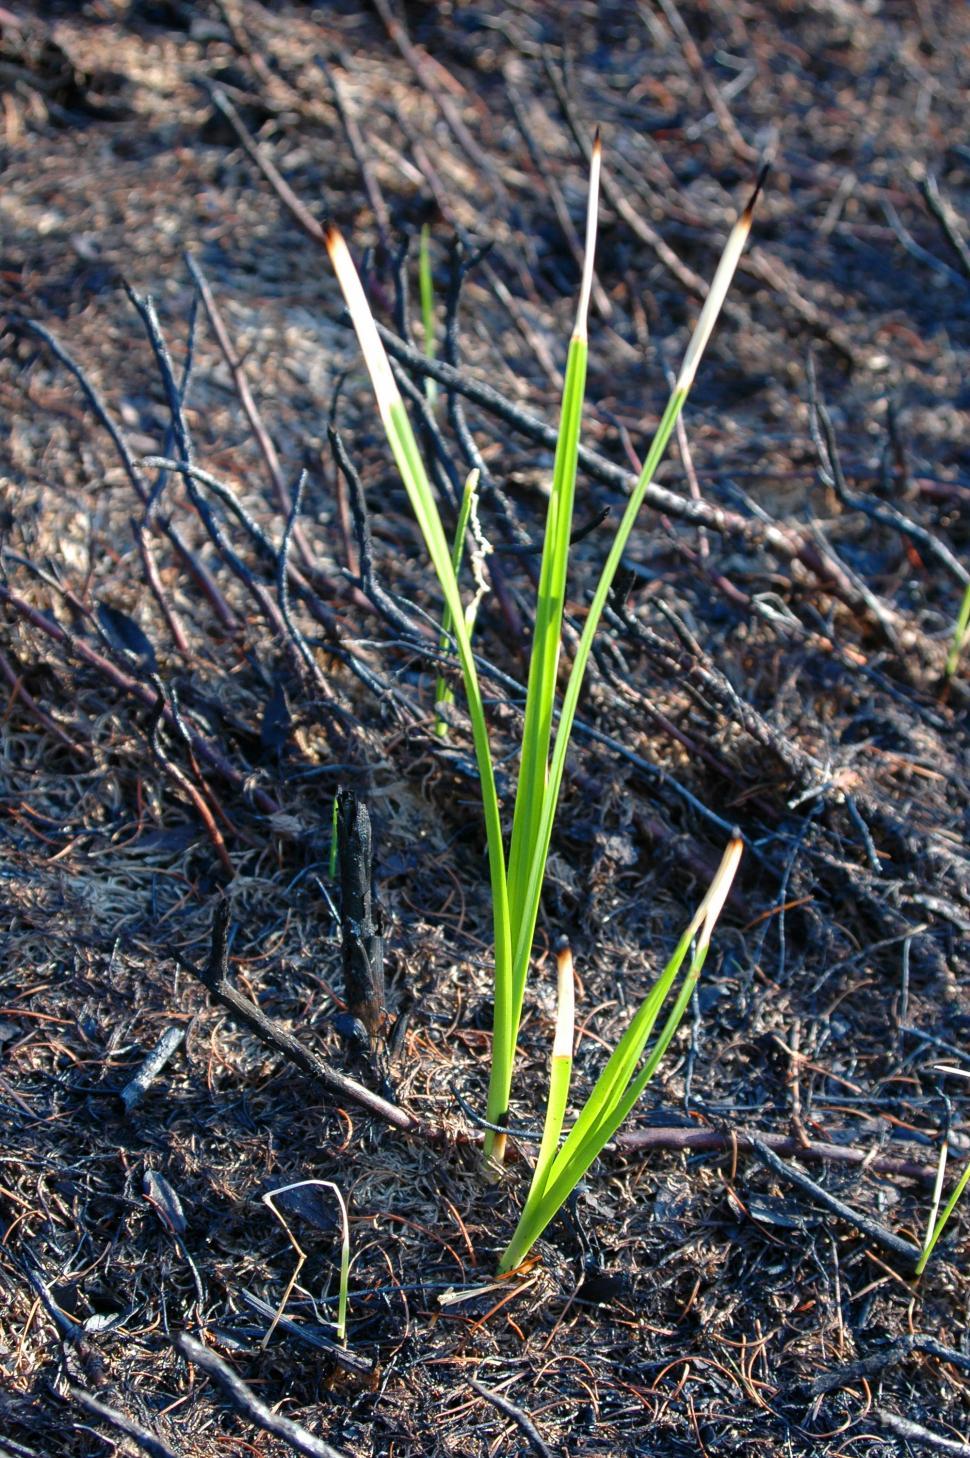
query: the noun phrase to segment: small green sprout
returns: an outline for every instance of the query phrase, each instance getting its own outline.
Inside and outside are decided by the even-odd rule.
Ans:
[[[947,678],[951,678],[956,672],[961,654],[967,640],[970,627],[970,583],[968,583],[965,590],[960,610],[958,614],[952,639],[945,666],[945,673]]]
[[[327,231],[327,249],[356,332],[386,435],[440,585],[463,677],[483,806],[492,898],[494,941],[494,1018],[487,1119],[492,1126],[483,1145],[486,1168],[497,1168],[504,1160],[510,1092],[524,996],[544,878],[572,730],[591,649],[616,574],[649,487],[684,406],[746,242],[764,172],[728,238],[661,420],[601,571],[555,720],[567,572],[588,353],[587,320],[593,277],[600,168],[599,136],[592,151],[584,267],[575,324],[568,352],[536,604],[519,772],[507,860],[490,740],[469,626],[435,496],[378,330],[346,244],[335,227]],[[578,1180],[611,1134],[603,1133],[627,1114],[675,1030],[681,993],[643,1070],[634,1076],[636,1065],[698,926],[705,928],[683,986],[690,986],[700,969],[728,874],[723,865],[677,952],[625,1036],[561,1151],[553,1153],[559,1130],[545,1142],[544,1175],[534,1192],[526,1232],[533,1240],[566,1195],[568,1179]],[[506,1268],[529,1247],[520,1233],[502,1259]],[[733,877],[741,844],[732,840],[725,861]],[[560,1098],[565,1065],[556,1068],[556,1101]]]
[[[430,226],[426,223],[421,227],[419,246],[419,290],[425,353],[429,359],[435,359],[436,349],[434,298],[434,284],[430,253]],[[437,382],[429,378],[426,383],[426,392],[429,403],[433,408],[437,398]]]
[[[472,554],[472,562],[477,584],[476,594],[466,607],[464,615],[468,633],[472,633],[479,603],[486,589],[483,567],[486,544],[477,525],[476,513],[479,472],[476,468],[470,472],[465,483],[452,550],[452,567],[457,580],[463,559],[466,536],[471,524],[476,538],[476,549]],[[454,702],[454,693],[444,676],[440,674],[436,678],[435,705],[447,705]],[[443,614],[439,648],[446,650],[450,645],[452,622],[450,611],[446,604]],[[443,716],[436,712],[434,731],[439,737],[447,737],[447,725]]]
[[[948,1152],[948,1144],[944,1138],[941,1148],[937,1175],[927,1231],[920,1257],[915,1269],[916,1277],[921,1276],[970,1179],[970,1163],[969,1161],[953,1190],[941,1214],[937,1217],[942,1195]],[[965,1070],[947,1066],[939,1066],[936,1072],[964,1078],[970,1078]]]

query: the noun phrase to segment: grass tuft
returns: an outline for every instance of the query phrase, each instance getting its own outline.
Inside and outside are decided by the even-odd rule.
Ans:
[[[465,530],[460,522],[453,548],[447,544],[434,493],[347,244],[333,227],[327,231],[327,248],[355,329],[386,434],[443,593],[445,631],[453,636],[462,672],[480,780],[488,851],[494,927],[494,1021],[487,1118],[492,1126],[506,1126],[520,1022],[543,883],[570,738],[592,645],[617,571],[650,484],[681,413],[746,242],[765,170],[731,231],[684,356],[681,368],[603,567],[556,716],[564,608],[588,356],[587,330],[597,227],[601,150],[598,133],[592,150],[584,264],[574,327],[569,345],[535,609],[521,752],[507,860],[484,705],[471,643],[471,623],[457,584]],[[727,847],[722,865],[669,963],[623,1037],[565,1142],[557,1152],[568,1096],[571,1053],[565,1051],[571,1018],[570,963],[560,960],[560,1012],[545,1133],[533,1185],[515,1236],[501,1260],[505,1271],[518,1263],[639,1097],[675,1032],[707,952],[712,931],[737,868],[742,844],[736,836]],[[639,1060],[688,956],[688,968],[666,1020],[642,1069]],[[485,1168],[494,1170],[505,1160],[506,1134],[491,1130],[484,1141]]]

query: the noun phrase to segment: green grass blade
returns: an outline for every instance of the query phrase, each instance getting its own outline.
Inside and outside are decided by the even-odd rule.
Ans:
[[[923,1272],[932,1254],[935,1247],[970,1179],[970,1163],[968,1163],[962,1174],[934,1228],[932,1234],[926,1244],[915,1269],[915,1275],[920,1276]]]
[[[575,996],[573,958],[567,943],[557,954],[557,1009],[546,1114],[542,1139],[528,1196],[522,1217],[525,1221],[530,1206],[541,1199],[549,1172],[557,1154],[570,1088],[575,1027]]]
[[[327,234],[327,249],[352,320],[371,380],[384,428],[449,611],[461,665],[479,775],[486,832],[494,918],[495,990],[496,1016],[507,1020],[512,1003],[511,934],[501,817],[482,696],[458,586],[436,501],[403,403],[352,259],[339,232],[332,227]],[[488,1119],[497,1123],[506,1113],[512,1054],[505,1039],[494,1040],[492,1069],[497,1091],[504,1085],[506,1102],[500,1109],[490,1095]]]
[[[436,352],[433,275],[430,256],[430,229],[428,224],[423,224],[420,232],[419,251],[419,290],[425,353],[429,359],[434,359]],[[429,378],[426,382],[426,395],[433,408],[437,398],[437,383]]]
[[[331,881],[335,880],[337,869],[339,845],[339,795],[334,795],[331,824],[331,830],[328,867],[328,874]]]
[[[580,434],[588,352],[585,339],[574,336],[569,347],[551,492],[548,507],[530,659],[523,737],[509,860],[510,906],[515,920],[525,897],[528,864],[539,823],[546,784],[559,659]]]
[[[960,656],[970,629],[970,584],[968,582],[958,615],[950,648],[947,657],[945,668],[945,675],[950,679],[956,672]]]
[[[558,671],[571,530],[588,355],[587,324],[595,249],[601,152],[598,134],[593,149],[587,212],[586,252],[575,325],[568,352],[551,489],[547,513],[531,650],[521,755],[509,853],[508,890],[513,942],[526,899],[529,867],[545,794]],[[511,999],[495,1022],[494,1043],[503,1043],[508,1070],[513,1065],[529,961],[527,955],[513,973]],[[504,1152],[504,1139],[486,1136],[486,1153],[500,1160]],[[498,1105],[504,1100],[498,1085],[489,1096]],[[504,1101],[507,1105],[509,1089],[505,1088]],[[493,1062],[493,1085],[497,1078]]]
[[[545,869],[573,723],[594,638],[618,568],[651,481],[667,447],[728,290],[750,230],[754,206],[763,181],[763,172],[751,197],[730,234],[687,349],[681,369],[604,565],[586,620],[564,696],[540,817],[533,841],[524,900],[516,892],[514,927],[514,987],[518,988],[528,966]]]
[[[516,1268],[630,1112],[659,1065],[681,1021],[706,958],[715,925],[731,887],[742,853],[742,842],[738,836],[731,841],[705,897],[658,980],[638,1010],[595,1085],[560,1150],[544,1170],[541,1182],[535,1179],[517,1228],[499,1263],[500,1273]],[[676,999],[644,1065],[637,1071],[644,1050],[697,931],[701,930],[687,975],[683,979]]]
[[[464,550],[464,545],[470,517],[474,503],[479,473],[477,469],[470,472],[465,482],[453,544],[451,561],[456,580],[459,576]],[[454,702],[454,695],[446,679],[440,674],[436,677],[435,704],[448,704]],[[443,650],[448,647],[452,624],[451,612],[446,604],[442,619],[442,631],[439,645]],[[447,725],[440,715],[436,714],[434,732],[439,737],[447,737]],[[466,613],[466,622],[471,633],[472,625]]]

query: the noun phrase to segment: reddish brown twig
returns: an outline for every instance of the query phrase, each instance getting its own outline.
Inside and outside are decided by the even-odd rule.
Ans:
[[[22,675],[18,673],[4,653],[0,650],[0,673],[10,685],[12,690],[5,713],[9,713],[18,699],[24,707],[41,725],[45,729],[76,754],[86,754],[86,747],[69,736],[66,731],[47,714],[24,686]]]
[[[12,609],[15,613],[54,641],[64,646],[121,692],[137,699],[150,710],[155,707],[157,694],[149,684],[140,682],[92,648],[82,639],[69,633],[51,618],[33,606],[4,583],[0,583],[0,601]],[[280,812],[279,803],[264,790],[251,784],[250,776],[239,771],[227,761],[218,748],[195,731],[190,731],[192,749],[225,779],[246,799],[250,800],[263,813],[271,815]],[[175,719],[170,706],[166,705],[164,715],[166,722],[175,725]]]
[[[735,1146],[741,1151],[753,1151],[758,1140],[776,1154],[808,1160],[864,1165],[874,1172],[915,1180],[927,1184],[933,1184],[937,1167],[889,1156],[876,1155],[854,1146],[811,1141],[806,1146],[796,1138],[766,1133],[724,1132],[718,1130],[671,1127],[649,1127],[618,1134],[615,1142],[618,1147],[644,1153],[657,1149],[720,1153],[729,1153]]]

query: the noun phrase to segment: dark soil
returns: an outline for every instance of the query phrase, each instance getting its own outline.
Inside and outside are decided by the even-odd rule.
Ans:
[[[970,153],[965,130],[970,10],[941,0],[718,5],[705,0],[643,4],[259,4],[254,0],[68,2],[0,10],[3,109],[0,579],[2,1004],[0,1011],[0,1455],[281,1454],[305,1439],[265,1432],[177,1341],[184,1332],[223,1359],[268,1408],[349,1455],[640,1454],[874,1455],[969,1450],[967,1212],[958,1210],[922,1280],[890,1238],[922,1242],[942,1139],[952,1187],[970,1150],[970,1084],[940,1067],[970,1070],[967,661],[944,673],[968,561],[967,365],[970,342]],[[325,255],[248,155],[214,85],[316,221],[336,220],[362,263],[379,317],[421,351],[415,238],[429,222],[441,335],[452,320],[462,387],[493,386],[497,405],[441,388],[422,426],[448,525],[469,464],[484,465],[482,524],[496,551],[477,630],[508,810],[551,446],[521,413],[553,426],[577,283],[589,136],[601,124],[606,168],[591,353],[578,523],[618,514],[723,242],[766,151],[774,163],[748,251],[686,414],[686,439],[661,468],[587,682],[554,844],[510,1117],[519,1130],[539,1126],[553,1012],[553,943],[567,933],[578,967],[578,1099],[671,950],[736,822],[748,849],[692,1012],[641,1106],[519,1276],[490,1284],[526,1188],[530,1145],[518,1138],[506,1180],[485,1184],[477,1166],[491,1033],[490,913],[475,772],[460,691],[447,739],[433,732],[437,595],[413,519],[389,458]],[[386,997],[346,983],[338,912],[368,888],[365,852],[330,871],[331,816],[341,787],[368,806]],[[282,1054],[202,986],[219,907],[229,909],[229,980],[270,1026],[398,1106],[402,1129]],[[300,1180],[335,1181],[349,1204],[353,1263],[347,1353],[332,1348],[340,1232],[332,1190],[312,1187],[274,1214],[262,1196]],[[180,382],[197,325],[181,438],[148,330],[125,288],[151,295]],[[575,547],[565,655],[570,656],[612,528],[607,520]],[[335,466],[330,421],[361,477],[374,569],[361,572],[361,503]],[[120,1094],[169,1029],[176,1050],[129,1113]],[[184,258],[205,275],[239,367],[234,378]],[[283,599],[276,560],[300,471],[306,479]],[[142,463],[189,449],[216,488]],[[261,450],[238,386],[245,376],[266,435]],[[455,313],[455,239],[469,268]]]

